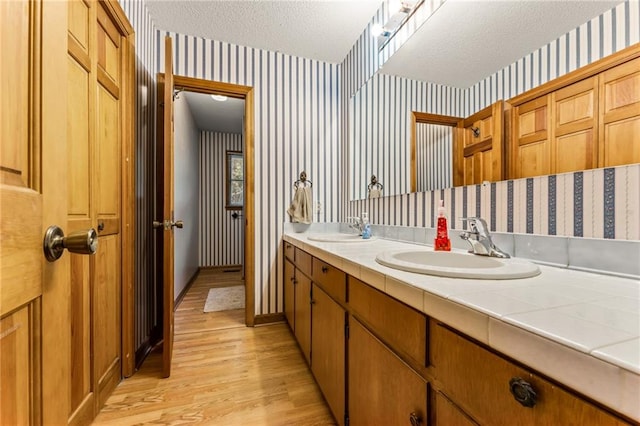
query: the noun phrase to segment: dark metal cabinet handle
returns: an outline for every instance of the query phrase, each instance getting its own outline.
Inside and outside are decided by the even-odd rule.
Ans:
[[[514,377],[509,381],[511,395],[512,394],[515,400],[519,402],[523,406],[531,408],[536,404],[537,400],[537,395],[531,384],[519,377]]]
[[[98,227],[97,225],[98,231],[103,231],[105,227],[104,222],[104,221],[100,220],[102,221],[98,221]]]
[[[322,273],[327,273],[329,269],[327,268],[329,267],[323,266],[321,269]]]
[[[409,417],[410,422],[412,426],[420,426],[422,423],[422,419],[414,412],[412,412]]]
[[[310,302],[311,305],[313,305],[317,302],[313,299],[311,299]]]

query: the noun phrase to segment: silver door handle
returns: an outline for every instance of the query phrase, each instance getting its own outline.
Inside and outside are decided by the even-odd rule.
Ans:
[[[50,262],[54,262],[62,256],[65,248],[71,253],[92,255],[97,251],[98,241],[98,236],[96,231],[92,228],[88,230],[76,231],[65,237],[61,228],[55,225],[49,227],[45,233],[43,244],[43,248],[46,259]]]
[[[167,220],[163,222],[157,221],[153,221],[152,225],[154,229],[157,229],[162,228],[166,230],[168,230],[175,227],[182,229],[184,225],[182,220],[175,221],[175,222]]]

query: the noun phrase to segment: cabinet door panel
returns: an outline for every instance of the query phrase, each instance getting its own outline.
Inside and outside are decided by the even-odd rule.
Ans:
[[[559,173],[596,168],[597,138],[597,109],[598,91],[597,76],[570,85],[551,94],[554,125],[554,135],[552,143],[551,173]]]
[[[284,263],[284,310],[287,321],[292,331],[295,331],[294,314],[295,292],[295,270],[293,264],[287,259]]]
[[[362,425],[393,425],[410,424],[410,417],[413,412],[425,425],[427,417],[427,383],[362,326],[358,321],[351,318],[348,344],[349,424],[353,426]]]
[[[599,167],[607,167],[640,162],[640,146],[637,142],[640,137],[640,57],[620,65],[601,74],[600,79],[600,86],[602,111],[600,119]]]
[[[311,317],[310,300],[311,282],[309,278],[301,274],[297,274],[296,280],[294,313],[295,335],[299,345],[308,363],[310,363],[311,333]]]
[[[339,425],[344,424],[345,404],[345,312],[343,308],[329,297],[322,289],[313,284],[312,299],[312,349],[311,370],[333,414]]]

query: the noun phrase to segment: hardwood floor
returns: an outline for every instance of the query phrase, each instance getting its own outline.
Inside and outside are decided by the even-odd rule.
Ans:
[[[161,379],[161,353],[151,353],[137,374],[119,384],[94,422],[95,425],[187,424],[225,425],[334,425],[334,421],[322,396],[287,325],[282,323],[251,328],[244,326],[244,309],[206,313],[202,312],[209,288],[241,284],[239,273],[205,270],[200,274],[176,311],[172,375],[167,379]]]

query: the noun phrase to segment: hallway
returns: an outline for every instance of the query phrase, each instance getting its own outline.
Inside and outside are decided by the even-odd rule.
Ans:
[[[282,323],[251,328],[244,326],[244,309],[206,313],[202,312],[209,288],[230,286],[241,282],[239,272],[217,272],[202,270],[176,310],[172,374],[168,379],[161,379],[161,353],[151,353],[135,376],[121,382],[108,400],[93,424],[100,425],[177,424],[244,425],[329,425],[335,423],[286,324]]]

